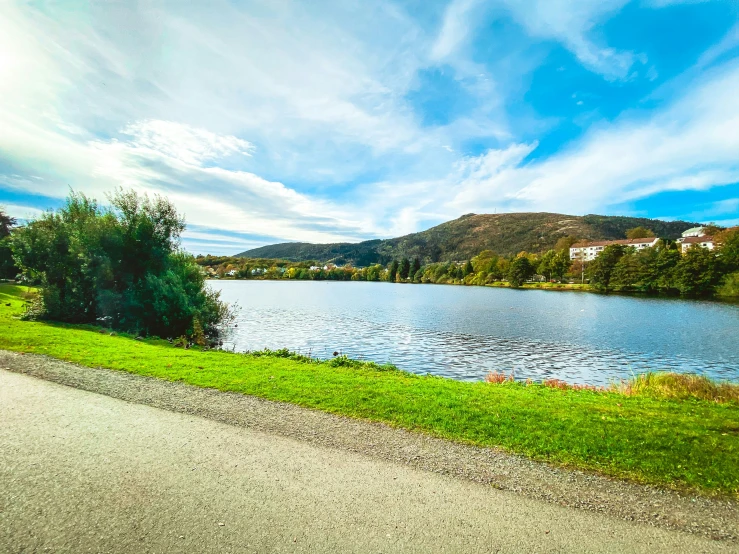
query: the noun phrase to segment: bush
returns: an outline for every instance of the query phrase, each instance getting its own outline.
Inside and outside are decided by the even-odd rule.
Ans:
[[[218,334],[219,327],[230,315],[227,306],[219,300],[219,294],[206,288],[205,278],[191,256],[180,250],[179,236],[186,226],[170,201],[158,196],[153,199],[120,189],[111,198],[112,208],[104,208],[82,194],[72,193],[62,208],[49,213],[12,233],[11,242],[14,258],[26,281],[41,286],[43,305],[40,318],[77,323],[103,323],[111,328],[137,334],[173,337],[185,335],[201,342]]]
[[[739,297],[739,272],[735,272],[730,274],[725,277],[720,286],[717,290],[717,295],[723,297],[731,297],[729,298]]]

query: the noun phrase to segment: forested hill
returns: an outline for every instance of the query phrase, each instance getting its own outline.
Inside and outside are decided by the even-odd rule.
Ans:
[[[297,261],[313,260],[340,264],[349,263],[359,266],[388,262],[394,259],[419,257],[423,263],[441,261],[467,260],[487,248],[501,255],[511,255],[522,251],[537,252],[553,248],[559,239],[565,237],[593,240],[612,240],[625,238],[626,230],[641,226],[652,230],[657,237],[675,239],[685,230],[699,224],[682,221],[665,221],[643,218],[592,215],[574,216],[551,213],[509,213],[505,214],[469,214],[421,232],[386,240],[373,240],[355,243],[312,244],[308,243],[284,243],[266,246],[242,252],[237,256],[253,258],[270,258]]]

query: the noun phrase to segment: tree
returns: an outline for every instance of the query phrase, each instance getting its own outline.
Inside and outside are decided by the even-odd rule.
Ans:
[[[0,279],[13,279],[16,275],[18,270],[14,263],[10,243],[10,235],[17,222],[16,220],[5,213],[1,206],[0,208]]]
[[[389,269],[388,277],[388,281],[391,282],[395,282],[399,266],[398,262],[394,259],[390,265],[389,264],[388,271]]]
[[[675,284],[675,270],[682,257],[677,244],[667,244],[663,243],[656,247],[658,252],[652,269],[653,277],[657,290],[664,292],[675,292],[677,288]]]
[[[722,262],[729,271],[739,271],[739,225],[722,231],[716,234],[714,239],[718,247],[718,251]]]
[[[558,239],[555,245],[554,250],[559,252],[560,251],[566,251],[568,254],[570,248],[573,244],[577,243],[579,239],[573,236],[566,236]]]
[[[15,218],[9,216],[4,210],[2,206],[0,206],[0,239],[8,237],[11,233],[12,229],[16,226],[17,222]]]
[[[713,223],[709,223],[703,227],[703,232],[706,236],[710,237],[714,237],[718,234],[722,232],[724,228],[716,225]]]
[[[629,289],[638,288],[642,280],[642,265],[633,249],[628,249],[624,254],[617,262],[613,270],[610,282],[611,288],[618,289]]]
[[[641,226],[633,228],[626,231],[626,239],[633,239],[650,238],[655,237],[654,231]]]
[[[497,264],[498,257],[492,250],[484,250],[476,256],[472,258],[471,262],[476,273],[482,272],[489,273],[492,267]]]
[[[571,262],[568,250],[559,250],[551,262],[551,277],[560,281],[570,266]]]
[[[533,276],[535,272],[534,267],[526,256],[518,256],[510,264],[508,272],[508,278],[509,284],[513,287],[520,287],[525,281]]]
[[[470,274],[474,273],[474,269],[472,264],[470,260],[468,260],[465,265],[464,270],[464,275],[465,277]]]
[[[420,261],[418,257],[415,257],[411,265],[409,273],[409,276],[414,277],[421,268],[421,266]]]
[[[185,227],[184,221],[170,202],[162,197],[149,197],[119,190],[110,198],[112,207],[104,208],[82,194],[72,193],[61,209],[43,214],[41,218],[14,232],[11,241],[14,257],[24,277],[40,286],[43,303],[42,317],[53,320],[82,323],[104,322],[106,326],[134,333],[170,337],[193,334],[196,329],[211,337],[217,334],[219,325],[229,315],[227,307],[219,299],[218,294],[205,287],[205,277],[192,257],[179,249],[179,237]]]
[[[410,270],[410,262],[407,258],[403,258],[399,265],[398,271],[399,275],[402,280],[407,280]]]
[[[587,268],[587,273],[591,284],[597,289],[607,291],[609,290],[611,279],[617,264],[620,259],[624,254],[626,250],[622,245],[611,245],[606,247],[595,259],[590,262]]]
[[[545,276],[547,280],[551,280],[553,271],[553,263],[555,258],[557,254],[555,250],[549,250],[542,255],[540,259],[538,264],[537,269],[538,274]]]
[[[712,294],[721,281],[724,275],[720,270],[720,265],[716,253],[700,246],[692,246],[682,257],[675,269],[675,283],[681,294],[694,296]]]

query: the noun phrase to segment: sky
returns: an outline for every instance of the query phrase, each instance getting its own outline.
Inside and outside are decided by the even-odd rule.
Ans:
[[[542,211],[581,215],[591,213],[739,224],[739,3],[735,0],[370,0],[156,2],[0,2],[0,206],[23,221],[60,206],[71,189],[101,201],[118,186],[169,197],[188,219],[182,245],[193,253],[231,254],[266,244],[289,241],[331,242],[393,237],[422,230],[465,214]]]

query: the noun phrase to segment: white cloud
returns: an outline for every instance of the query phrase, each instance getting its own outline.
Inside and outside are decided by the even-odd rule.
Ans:
[[[254,146],[248,142],[231,135],[223,136],[187,125],[168,121],[147,120],[131,124],[124,128],[121,133],[132,137],[132,146],[139,148],[144,148],[181,161],[186,163],[195,164],[216,160],[235,154],[250,156]]]
[[[654,115],[644,119],[624,119],[592,131],[567,149],[546,159],[512,167],[507,163],[494,162],[487,170],[486,159],[514,161],[531,147],[519,144],[504,151],[494,151],[466,163],[470,174],[458,184],[456,198],[450,203],[460,211],[485,210],[502,204],[516,210],[537,210],[587,213],[612,205],[670,190],[702,190],[739,181],[739,100],[734,91],[739,89],[739,66],[735,65],[713,75],[703,85]]]
[[[480,0],[453,0],[448,6],[444,15],[441,29],[437,38],[432,47],[431,54],[432,59],[439,60],[443,60],[449,57],[462,44],[470,39],[470,31],[472,24],[473,9],[480,5]]]
[[[31,206],[8,203],[8,204],[0,202],[0,208],[11,217],[15,218],[20,221],[26,221],[38,218],[44,213],[41,209]]]
[[[532,36],[556,40],[560,42],[577,57],[580,62],[590,69],[612,79],[622,79],[628,77],[632,66],[637,59],[644,59],[631,52],[619,50],[605,45],[603,40],[594,35],[594,28],[607,17],[619,11],[630,0],[502,0],[515,19],[521,23]]]
[[[581,63],[591,70],[602,74],[609,79],[623,79],[630,75],[633,64],[637,61],[646,62],[645,56],[608,47],[594,30],[600,23],[621,9],[631,0],[497,0],[493,2],[482,2],[478,0],[452,0],[445,13],[440,31],[430,53],[433,60],[448,60],[460,49],[470,43],[481,20],[498,17],[503,13],[507,13],[524,28],[532,38],[558,41],[575,55]]]

